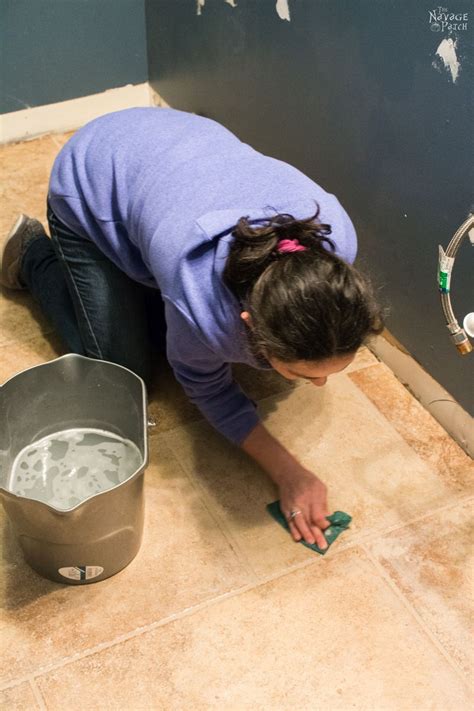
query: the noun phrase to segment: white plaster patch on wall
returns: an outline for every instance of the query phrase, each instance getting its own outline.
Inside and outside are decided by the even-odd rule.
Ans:
[[[196,12],[196,13],[199,17],[202,13],[202,9],[204,8],[206,0],[196,0],[197,7]],[[225,0],[225,2],[234,8],[238,6],[237,5],[236,0]]]
[[[288,0],[277,0],[275,8],[278,15],[283,20],[291,21],[290,14],[289,4]],[[206,0],[196,0],[196,13],[198,16],[202,15],[202,11],[205,5]],[[230,5],[233,8],[237,7],[236,0],[224,0],[226,4]]]
[[[456,81],[461,67],[456,54],[457,40],[450,39],[443,39],[436,50],[436,54],[442,61],[445,69],[451,73],[453,83],[457,82]],[[436,60],[432,63],[435,68],[440,69]]]
[[[280,19],[290,21],[290,11],[289,7],[288,0],[277,0],[276,5],[276,10],[280,18]]]

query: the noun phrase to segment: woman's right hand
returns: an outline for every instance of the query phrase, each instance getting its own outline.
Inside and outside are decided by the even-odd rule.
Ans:
[[[328,546],[322,531],[329,527],[330,523],[326,518],[329,514],[327,506],[327,488],[323,482],[311,472],[302,468],[293,472],[291,477],[287,477],[284,481],[279,483],[280,507],[287,521],[294,540],[298,542],[302,538],[308,543],[316,543],[319,548],[324,549]],[[294,509],[301,512],[289,520],[290,514]]]
[[[280,495],[280,507],[287,521],[292,535],[295,541],[303,539],[309,543],[316,543],[321,548],[327,548],[327,543],[322,532],[331,524],[326,518],[329,513],[327,506],[327,489],[323,482],[310,471],[306,469],[266,429],[262,423],[258,423],[242,443],[242,449],[255,459],[267,472],[278,487]],[[302,511],[288,522],[290,514],[294,510]]]

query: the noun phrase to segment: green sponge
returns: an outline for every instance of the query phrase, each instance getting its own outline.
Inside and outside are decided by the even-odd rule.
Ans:
[[[308,543],[302,539],[299,542],[305,546],[323,555],[328,551],[331,545],[343,531],[349,527],[352,517],[346,513],[341,511],[336,511],[331,515],[326,517],[331,524],[323,533],[328,544],[327,549],[321,549],[315,544]],[[267,510],[272,517],[288,531],[290,530],[287,521],[280,508],[278,500],[266,506]]]

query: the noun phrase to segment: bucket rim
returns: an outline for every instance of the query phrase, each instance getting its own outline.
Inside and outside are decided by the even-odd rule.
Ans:
[[[99,358],[94,358],[71,352],[34,365],[23,369],[15,373],[0,384],[0,388],[7,384],[17,377],[27,372],[41,367],[45,367],[62,360],[83,360],[91,362],[98,362],[105,363],[129,372],[141,382],[146,398],[146,386],[142,378],[137,373],[126,367],[114,362]]]

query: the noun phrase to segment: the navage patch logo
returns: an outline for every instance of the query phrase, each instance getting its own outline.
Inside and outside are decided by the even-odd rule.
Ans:
[[[431,31],[436,32],[468,30],[468,12],[451,12],[446,8],[439,5],[436,9],[429,11],[429,22]]]

